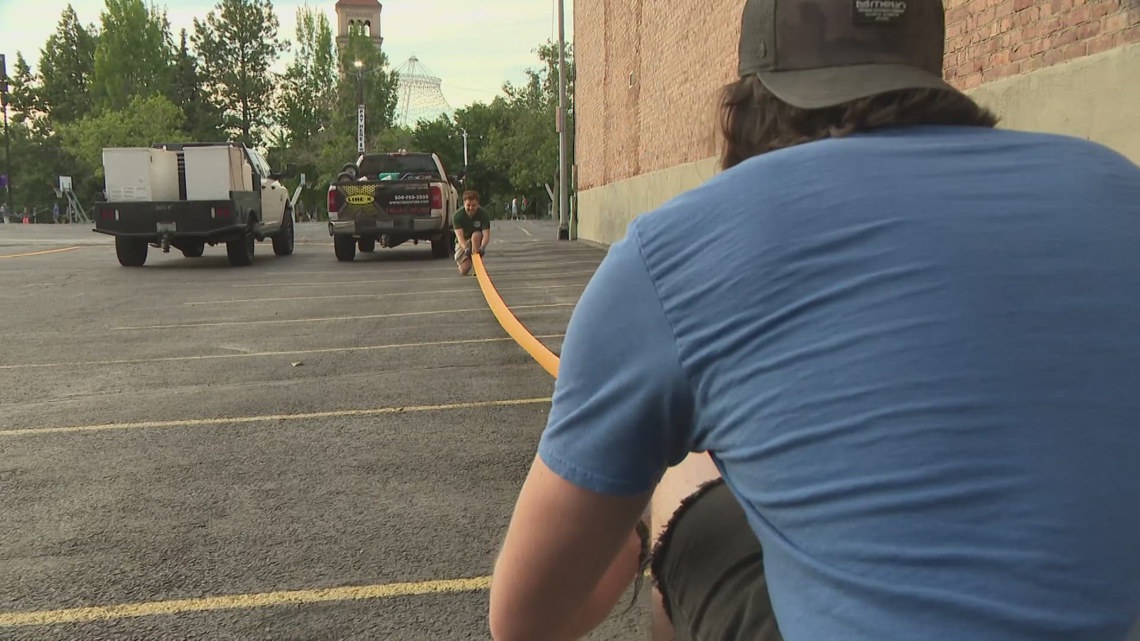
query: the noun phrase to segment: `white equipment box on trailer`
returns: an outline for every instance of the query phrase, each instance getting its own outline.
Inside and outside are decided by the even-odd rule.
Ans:
[[[176,153],[153,148],[107,148],[102,151],[107,201],[128,202],[159,202],[179,200],[178,161]]]
[[[183,148],[186,183],[186,199],[190,201],[205,200],[229,200],[231,191],[253,191],[251,168],[239,148],[226,146],[209,146]]]

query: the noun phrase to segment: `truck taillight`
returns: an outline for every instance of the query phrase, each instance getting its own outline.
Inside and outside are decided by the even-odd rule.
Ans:
[[[229,207],[225,206],[217,206],[213,208],[214,218],[228,218],[232,217],[232,213]]]
[[[431,186],[430,191],[430,207],[433,209],[441,209],[443,205],[442,189],[438,186]]]
[[[327,195],[327,208],[329,212],[337,212],[336,192],[334,188],[329,188]]]
[[[116,217],[117,211],[113,209],[100,209],[100,216],[102,220],[107,221],[116,220],[117,216]]]

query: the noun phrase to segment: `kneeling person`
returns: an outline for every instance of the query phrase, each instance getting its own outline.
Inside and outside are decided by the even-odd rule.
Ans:
[[[461,275],[467,275],[472,267],[471,253],[475,252],[482,256],[490,239],[490,231],[491,223],[490,218],[486,211],[481,207],[478,192],[469,190],[464,192],[463,197],[464,206],[453,215],[453,225],[457,240],[456,249],[454,257]]]

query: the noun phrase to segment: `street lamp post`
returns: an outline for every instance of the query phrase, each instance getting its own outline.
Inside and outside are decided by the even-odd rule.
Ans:
[[[557,126],[559,137],[559,158],[558,177],[559,199],[559,226],[558,239],[563,240],[570,240],[570,228],[568,194],[569,180],[567,168],[568,143],[567,138],[567,91],[565,53],[564,0],[558,0],[558,17],[559,45],[558,60],[559,65],[558,74],[558,107]]]
[[[464,175],[463,183],[465,184],[468,170],[468,133],[465,128],[461,128],[462,135],[463,139]]]
[[[0,107],[3,111],[5,146],[5,166],[4,177],[5,207],[7,215],[15,215],[11,197],[11,175],[10,130],[8,116],[8,78],[6,70],[6,59],[4,54],[0,54]]]
[[[363,61],[357,60],[353,63],[357,71],[357,128],[358,152],[362,154],[365,150],[365,106],[364,95],[363,72]]]

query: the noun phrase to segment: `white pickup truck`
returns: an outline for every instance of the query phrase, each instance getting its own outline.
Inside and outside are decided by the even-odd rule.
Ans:
[[[362,153],[353,164],[348,164],[328,190],[329,232],[333,238],[335,255],[339,261],[353,261],[358,247],[361,252],[373,252],[378,242],[383,247],[395,247],[406,242],[431,241],[432,256],[440,258],[450,257],[456,245],[450,217],[459,208],[459,193],[439,158],[434,154],[401,151],[386,153]]]
[[[240,143],[162,143],[152,147],[103,149],[106,201],[96,203],[95,232],[114,236],[120,265],[138,267],[145,263],[150,245],[168,252],[172,246],[190,258],[202,256],[206,245],[225,243],[230,264],[234,266],[250,265],[253,261],[255,242],[270,239],[276,256],[292,255],[294,248],[294,214],[288,191],[259,152]]]

